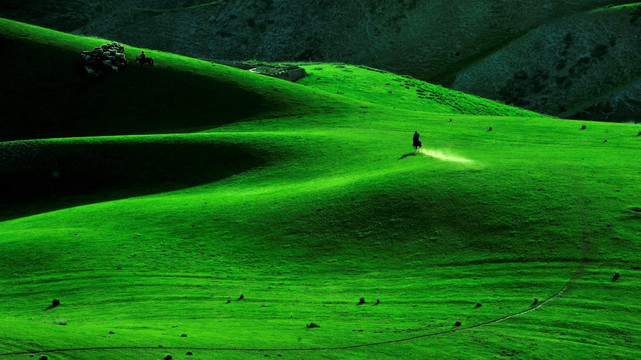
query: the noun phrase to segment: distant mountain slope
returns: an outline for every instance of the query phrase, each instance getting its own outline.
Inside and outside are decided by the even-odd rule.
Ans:
[[[546,113],[576,118],[619,121],[640,121],[641,115],[639,87],[641,83],[641,31],[641,6],[631,6],[606,8],[570,16],[541,26],[459,73],[451,86],[462,91],[475,93],[487,97],[500,99],[505,102],[528,108],[534,108]]]
[[[496,0],[428,1],[407,0],[391,2],[368,0],[329,2],[320,1],[296,2],[277,0],[222,1],[200,0],[148,0],[144,1],[124,0],[51,2],[43,0],[9,0],[0,5],[0,16],[87,35],[117,39],[136,46],[153,48],[205,59],[281,61],[314,61],[364,64],[496,99],[521,104],[531,110],[566,117],[578,116],[609,121],[627,121],[640,113],[639,98],[634,91],[625,92],[625,103],[617,93],[617,87],[630,85],[631,80],[619,72],[638,63],[635,39],[641,27],[637,12],[629,9],[598,15],[585,13],[606,6],[614,8],[627,2],[619,0],[501,1]],[[595,61],[587,66],[588,77],[581,71],[568,73],[570,67],[591,56],[591,51],[605,45],[611,50],[622,49],[629,44],[633,45],[629,52],[594,53]],[[531,77],[549,64],[548,78],[533,86],[518,83],[523,71]],[[571,48],[564,52],[562,39],[567,32],[573,35]],[[496,61],[510,54],[508,68],[481,70],[503,64]],[[565,94],[569,94],[568,104],[562,104]],[[591,95],[578,101],[584,91]],[[612,38],[616,39],[615,45],[609,45]]]

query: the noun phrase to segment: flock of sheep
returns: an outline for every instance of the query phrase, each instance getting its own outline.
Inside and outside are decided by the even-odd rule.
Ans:
[[[108,44],[104,44],[99,47],[94,48],[93,51],[82,51],[82,65],[85,72],[89,77],[97,78],[109,72],[116,72],[120,69],[124,69],[128,63],[124,55],[125,47],[115,42]]]

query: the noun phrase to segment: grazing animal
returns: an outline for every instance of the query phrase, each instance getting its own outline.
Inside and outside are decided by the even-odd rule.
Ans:
[[[305,326],[308,328],[320,328],[320,325],[317,324],[312,322],[313,323],[311,323]]]
[[[475,306],[475,308],[479,308],[483,306],[482,305],[481,303],[477,303]]]
[[[360,305],[365,304],[365,300],[364,298],[360,298],[359,303],[356,305]]]
[[[137,57],[136,57],[135,61],[139,63],[141,67],[145,64],[149,64],[151,68],[152,67],[154,66],[154,62],[153,58],[149,57],[142,58],[139,56]]]
[[[585,130],[587,128],[586,125],[583,125],[581,128],[581,130]]]
[[[413,142],[413,146],[415,150],[416,151],[418,151],[421,147],[422,149],[422,142],[420,140],[416,140]]]
[[[455,327],[459,327],[463,324],[459,321],[456,321],[454,325]]]
[[[617,272],[618,273],[615,273],[612,279],[613,282],[618,280],[620,276],[621,275]]]
[[[491,131],[489,132],[493,131],[493,128],[492,127],[489,127],[488,131]]]
[[[533,306],[537,305],[539,301],[538,298],[535,298],[531,306]]]
[[[244,299],[244,294],[241,294],[239,298],[238,297],[237,301],[240,301]]]
[[[380,299],[377,299],[375,305],[374,303],[375,306],[379,304],[380,304]]]

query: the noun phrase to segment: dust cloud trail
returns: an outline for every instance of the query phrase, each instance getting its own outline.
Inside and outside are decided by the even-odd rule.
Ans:
[[[461,163],[466,164],[471,164],[475,161],[464,157],[453,154],[450,152],[437,149],[427,149],[421,148],[418,152],[424,155],[440,160],[444,161]]]

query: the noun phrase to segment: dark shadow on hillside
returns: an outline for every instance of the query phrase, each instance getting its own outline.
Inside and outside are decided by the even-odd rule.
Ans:
[[[410,153],[408,153],[401,156],[398,160],[401,160],[406,158],[410,156],[414,156],[417,154],[414,152]]]
[[[231,80],[221,81],[180,69],[156,67],[152,68],[142,68],[133,60],[125,71],[109,74],[100,80],[92,80],[82,72],[79,52],[50,45],[37,44],[26,40],[14,40],[0,36],[0,76],[2,83],[0,90],[0,141],[41,138],[188,132],[192,128],[214,127],[246,119],[279,106],[261,94],[244,90]],[[135,54],[126,54],[131,59]]]
[[[160,143],[68,143],[62,144],[34,142],[5,143],[0,145],[0,221],[81,205],[175,190],[212,182],[263,164],[263,160],[236,146],[193,142],[177,143],[168,141]]]

